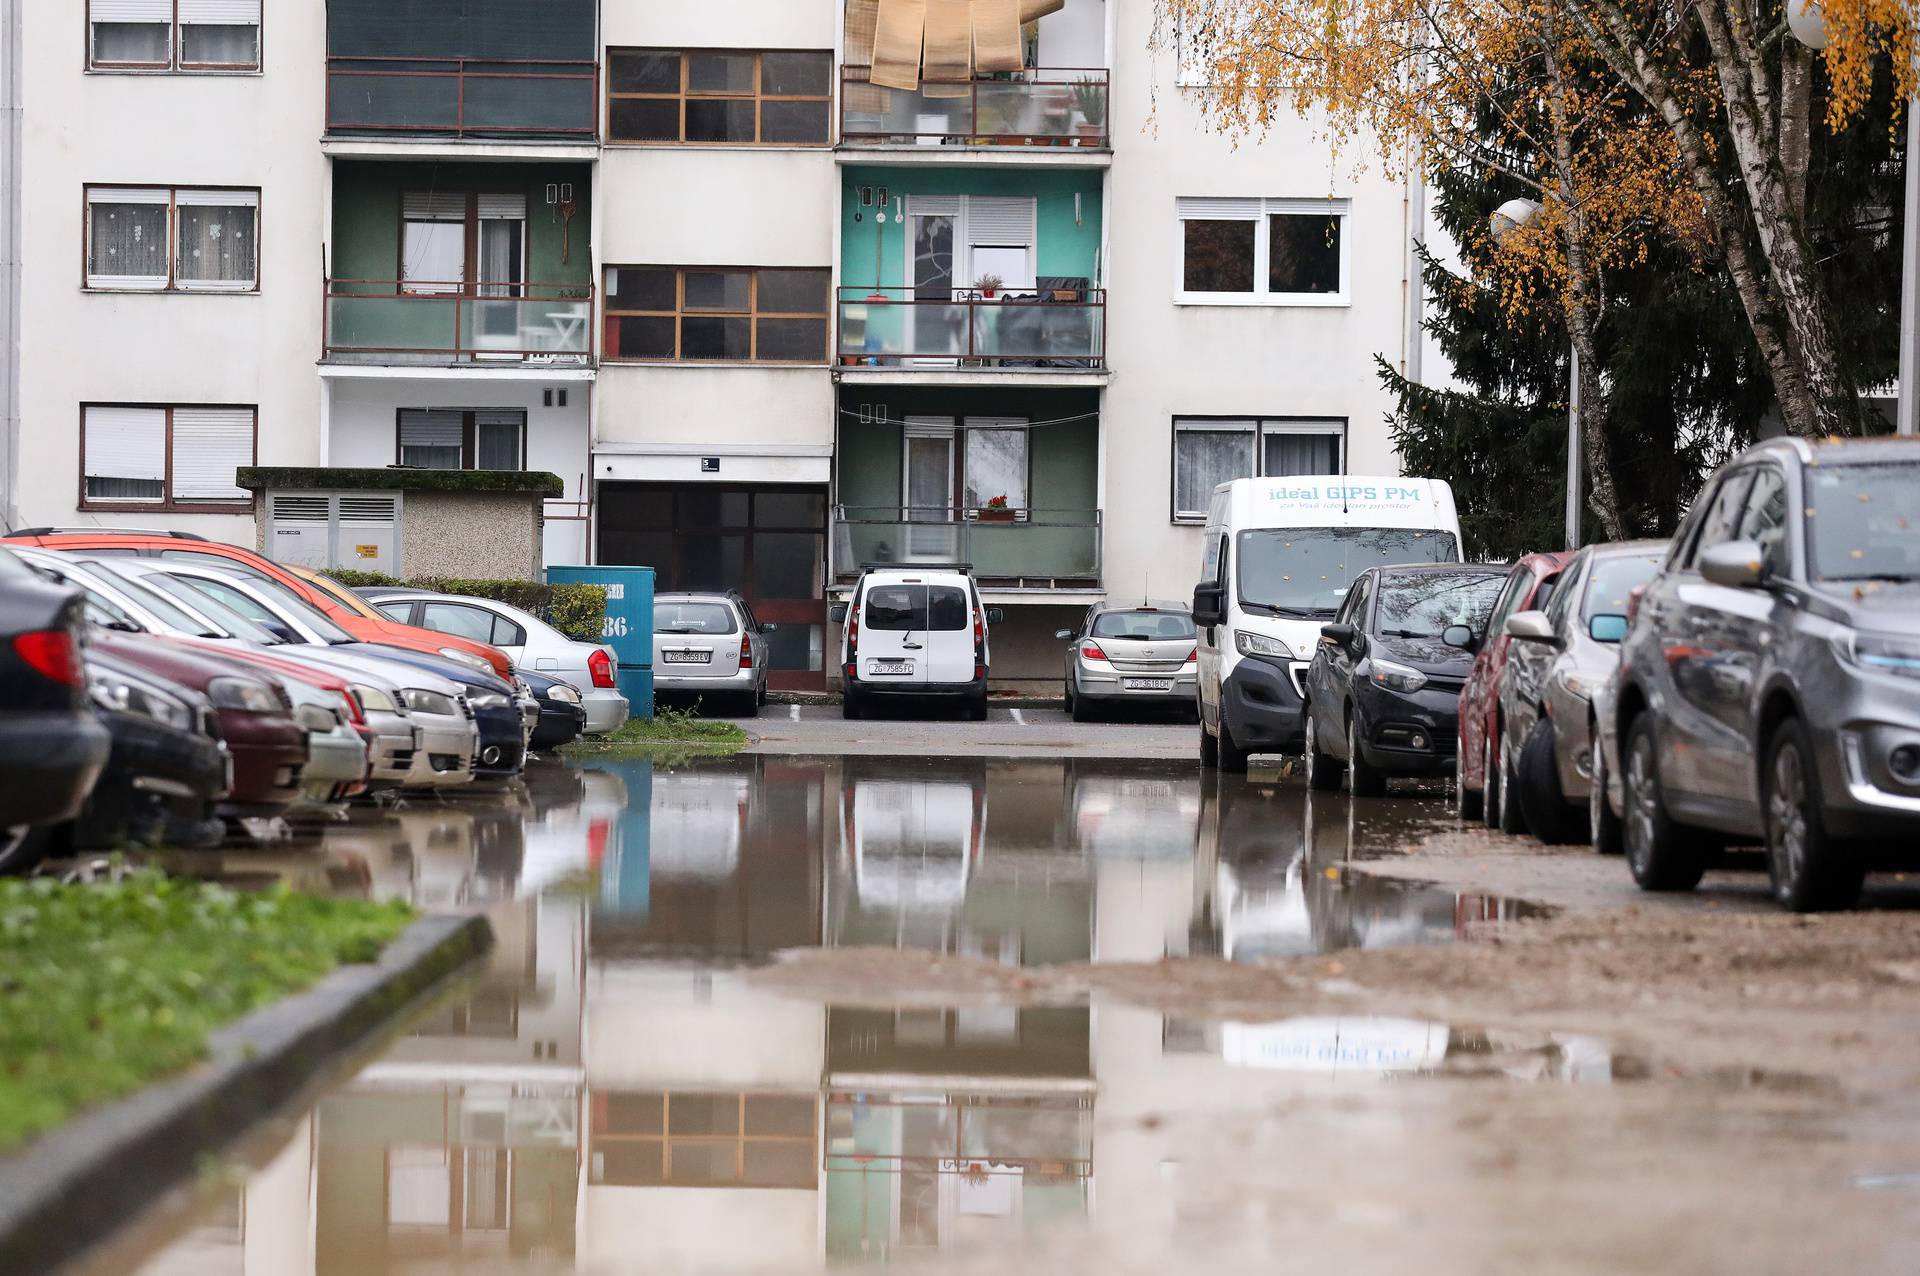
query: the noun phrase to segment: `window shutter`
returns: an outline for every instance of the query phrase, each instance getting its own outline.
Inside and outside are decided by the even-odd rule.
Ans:
[[[1033,197],[993,197],[971,196],[967,203],[967,234],[972,245],[1030,247],[1035,244],[1036,202]]]
[[[88,192],[89,205],[165,205],[170,201],[168,188],[106,187],[91,187]]]
[[[466,197],[464,193],[454,192],[403,192],[403,216],[406,221],[465,221]]]
[[[403,446],[435,447],[461,447],[463,439],[464,418],[461,412],[455,411],[424,409],[403,409],[400,414],[401,442]]]
[[[255,411],[248,408],[179,408],[173,410],[173,498],[180,501],[249,501],[251,493],[235,484],[235,469],[253,463]]]
[[[85,477],[163,481],[165,477],[165,410],[161,408],[142,408],[90,406],[85,410]]]
[[[906,196],[904,207],[905,214],[911,216],[943,216],[958,217],[961,206],[961,196],[930,196],[910,194]]]
[[[152,24],[171,24],[173,17],[173,0],[90,0],[90,19],[96,23],[108,22]]]
[[[1265,200],[1265,209],[1268,213],[1286,215],[1305,215],[1338,216],[1346,215],[1350,210],[1350,200],[1343,198],[1332,199],[1324,198],[1279,198]]]
[[[484,218],[525,220],[527,214],[526,194],[483,194],[478,195],[478,216]]]
[[[261,0],[178,0],[179,21],[183,24],[233,25],[259,25],[261,18]]]
[[[257,189],[199,189],[183,188],[175,191],[175,201],[177,205],[227,207],[259,207],[259,193]]]
[[[1177,202],[1180,220],[1258,220],[1262,212],[1262,200],[1253,198],[1180,197]]]

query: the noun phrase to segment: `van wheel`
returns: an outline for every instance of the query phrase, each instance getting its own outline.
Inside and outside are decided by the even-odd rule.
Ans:
[[[864,708],[856,691],[849,685],[844,689],[842,708],[844,720],[858,720],[862,715]]]
[[[1304,726],[1305,742],[1303,750],[1307,781],[1311,789],[1324,792],[1336,791],[1340,787],[1343,776],[1343,766],[1321,748],[1318,739],[1319,724],[1310,706]]]
[[[1222,714],[1220,722],[1217,744],[1218,766],[1221,771],[1230,773],[1243,774],[1248,770],[1249,754],[1238,747],[1232,739],[1229,727]]]
[[[967,717],[973,721],[985,721],[988,717],[988,697],[984,686],[977,696],[970,697],[967,706]]]
[[[1219,765],[1219,757],[1218,744],[1214,736],[1205,729],[1204,720],[1200,725],[1200,737],[1199,754],[1201,766],[1206,769],[1217,769]]]
[[[1607,779],[1604,769],[1604,752],[1595,723],[1592,732],[1592,754],[1590,766],[1589,826],[1592,849],[1598,854],[1617,855],[1622,852],[1622,825],[1620,817],[1614,812],[1607,794]]]
[[[1694,889],[1704,874],[1707,851],[1700,838],[1677,826],[1667,815],[1658,777],[1658,744],[1652,712],[1642,712],[1630,724],[1622,750],[1623,774],[1623,849],[1637,885],[1647,891],[1682,891]]]
[[[1853,847],[1825,832],[1817,767],[1805,726],[1797,719],[1789,718],[1776,729],[1769,746],[1763,777],[1764,809],[1769,875],[1773,896],[1786,909],[1799,913],[1847,909],[1856,905],[1866,873]]]
[[[1528,827],[1541,842],[1552,845],[1573,843],[1580,840],[1580,811],[1564,798],[1556,762],[1556,744],[1553,722],[1543,715],[1535,723],[1522,750],[1517,775],[1516,795]]]

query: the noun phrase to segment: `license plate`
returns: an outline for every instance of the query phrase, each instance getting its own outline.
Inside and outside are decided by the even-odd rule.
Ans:
[[[1169,678],[1130,678],[1123,678],[1123,689],[1129,690],[1152,691],[1170,691],[1173,686],[1173,680]]]
[[[663,663],[676,664],[709,664],[711,659],[711,652],[706,650],[683,650],[679,651],[669,650],[663,653]]]
[[[882,661],[876,660],[869,663],[869,673],[875,675],[910,675],[913,671],[913,662],[908,660],[892,661]]]

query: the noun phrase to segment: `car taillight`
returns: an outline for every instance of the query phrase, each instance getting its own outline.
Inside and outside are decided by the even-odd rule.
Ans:
[[[83,685],[81,667],[72,633],[64,628],[21,633],[13,639],[14,652],[24,663],[49,680],[71,687]]]
[[[753,667],[753,657],[750,639],[743,631],[740,642],[739,653],[739,668],[748,669]]]
[[[852,679],[857,676],[857,653],[859,638],[859,623],[857,611],[850,609],[845,624],[847,659],[845,670],[845,678]]]
[[[1083,658],[1107,661],[1107,655],[1098,643],[1093,641],[1087,641],[1082,645],[1080,653]]]
[[[612,659],[604,649],[595,649],[588,658],[588,668],[592,686],[596,688],[612,688],[616,686]]]
[[[1197,645],[1191,650],[1186,658],[1186,663],[1193,663],[1197,662]]]

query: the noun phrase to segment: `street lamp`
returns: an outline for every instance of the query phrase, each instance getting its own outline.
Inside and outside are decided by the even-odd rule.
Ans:
[[[1898,391],[1895,426],[1898,435],[1920,435],[1920,128],[1915,127],[1914,114],[1920,107],[1920,97],[1908,103],[1906,121],[1905,197],[1903,222],[1901,311],[1897,377]],[[1793,36],[1810,49],[1823,50],[1829,42],[1820,0],[1786,1],[1787,22]]]
[[[1581,544],[1583,474],[1580,411],[1580,365],[1577,346],[1570,342],[1565,527],[1566,547],[1570,550],[1578,549]],[[1500,205],[1490,216],[1490,233],[1496,243],[1532,220],[1543,208],[1539,202],[1524,198],[1514,198]]]

